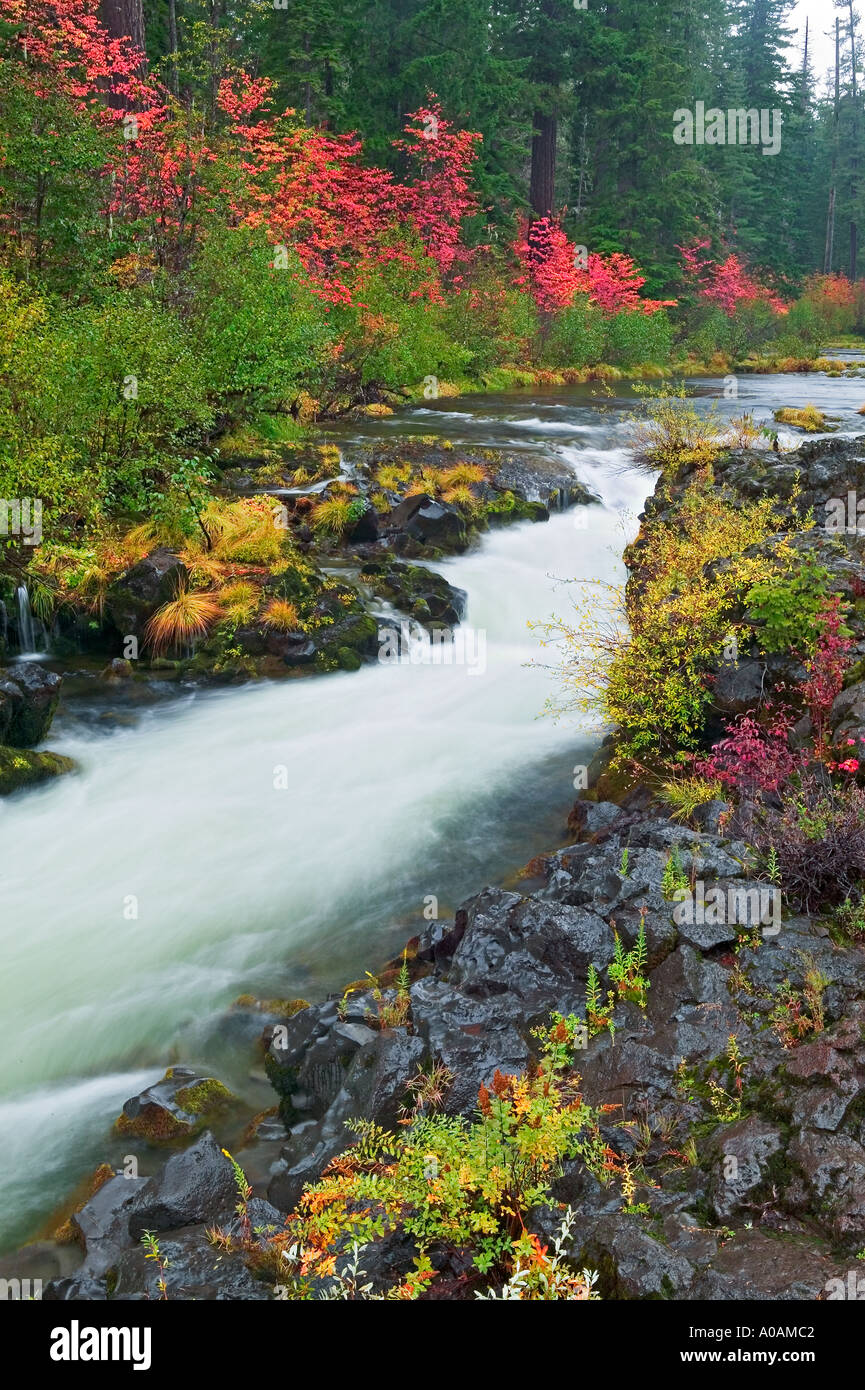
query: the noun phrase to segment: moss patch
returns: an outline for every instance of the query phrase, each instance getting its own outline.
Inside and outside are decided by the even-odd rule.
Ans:
[[[24,788],[76,770],[76,763],[70,758],[54,753],[0,746],[0,795],[8,795]]]
[[[206,1079],[191,1086],[179,1089],[176,1093],[176,1102],[184,1112],[191,1115],[200,1116],[223,1108],[234,1099],[233,1094],[222,1083],[215,1079]]]

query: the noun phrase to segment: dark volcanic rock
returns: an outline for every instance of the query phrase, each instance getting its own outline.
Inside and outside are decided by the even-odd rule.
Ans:
[[[492,479],[496,487],[510,490],[528,502],[539,502],[552,509],[573,505],[597,503],[599,499],[581,484],[567,465],[555,458],[543,455],[514,452],[502,455],[495,466]]]
[[[160,1256],[167,1264],[163,1273],[140,1247],[129,1249],[117,1262],[113,1300],[118,1301],[147,1299],[157,1301],[162,1297],[158,1284],[160,1277],[165,1279],[168,1300],[206,1301],[213,1300],[263,1301],[274,1297],[270,1286],[255,1279],[247,1267],[242,1253],[226,1252],[215,1247],[208,1238],[206,1225],[196,1225],[177,1231],[164,1232],[159,1239]]]
[[[466,906],[466,928],[453,957],[448,979],[468,994],[491,995],[511,992],[518,998],[540,993],[553,997],[586,977],[589,966],[604,967],[613,958],[614,940],[612,929],[600,916],[584,908],[552,903],[546,904],[497,890],[488,890]]]
[[[690,1297],[699,1300],[720,1301],[743,1300],[771,1301],[780,1300],[813,1300],[824,1294],[830,1280],[838,1275],[838,1270],[821,1251],[805,1242],[793,1242],[752,1229],[739,1231],[722,1246],[712,1263],[691,1289]]]
[[[109,587],[106,597],[106,610],[117,631],[123,635],[141,635],[147,621],[159,607],[175,597],[178,587],[188,580],[188,572],[176,553],[160,546],[124,573]]]
[[[715,1139],[716,1158],[712,1173],[712,1205],[719,1223],[727,1223],[735,1215],[747,1214],[749,1207],[754,1207],[754,1195],[766,1181],[769,1168],[769,1160],[783,1148],[781,1132],[774,1126],[753,1115],[749,1115],[722,1129]]]
[[[848,1240],[859,1246],[865,1233],[865,1147],[850,1137],[804,1130],[793,1139],[789,1150],[792,1161],[800,1167],[812,1194],[818,1199],[831,1234],[838,1240]]]
[[[130,1218],[135,1211],[145,1189],[149,1187],[151,1179],[116,1176],[102,1186],[84,1207],[71,1218],[73,1226],[78,1228],[84,1244],[85,1256],[83,1270],[89,1278],[102,1276],[115,1262],[118,1257],[133,1241],[129,1228]]]
[[[52,671],[44,669],[37,663],[22,663],[12,668],[0,670],[0,743],[18,747],[30,747],[39,743],[46,737],[59,701],[62,682],[61,677]]]
[[[765,664],[756,660],[746,659],[738,662],[724,663],[718,672],[712,688],[713,703],[720,712],[727,715],[740,714],[752,709],[762,698],[766,682],[766,671]]]
[[[663,1240],[628,1215],[618,1213],[600,1217],[581,1251],[581,1260],[601,1270],[601,1279],[598,1286],[603,1296],[621,1298],[652,1298],[689,1297],[688,1291],[694,1280],[695,1270],[688,1260],[668,1247]]]
[[[383,519],[382,525],[388,534],[404,533],[422,544],[449,550],[464,548],[466,541],[465,520],[456,508],[423,495],[417,495],[403,500]]]
[[[214,1078],[202,1075],[190,1069],[178,1066],[168,1069],[163,1078],[138,1095],[127,1100],[116,1124],[118,1133],[144,1138],[150,1142],[170,1141],[193,1133],[226,1108],[234,1098],[223,1084]]]
[[[130,1236],[135,1241],[144,1230],[160,1231],[204,1221],[214,1222],[231,1211],[237,1197],[233,1169],[210,1132],[205,1132],[191,1147],[169,1159],[158,1176],[147,1180],[146,1186],[138,1194],[129,1221]]]
[[[385,565],[371,564],[364,567],[363,576],[380,595],[410,617],[423,624],[439,624],[454,625],[460,622],[465,613],[467,596],[465,592],[450,585],[444,577],[421,566],[398,562]]]

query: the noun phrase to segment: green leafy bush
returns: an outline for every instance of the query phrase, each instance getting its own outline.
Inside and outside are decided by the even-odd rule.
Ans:
[[[791,574],[754,585],[748,592],[746,599],[751,619],[757,628],[761,646],[768,653],[791,651],[811,655],[820,631],[817,619],[832,582],[830,573],[811,556],[806,556]]]

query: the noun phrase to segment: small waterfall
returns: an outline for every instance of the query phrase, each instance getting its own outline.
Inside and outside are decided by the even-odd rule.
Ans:
[[[39,648],[37,644],[37,630],[42,637],[44,651],[44,630],[32,612],[28,590],[25,584],[18,586],[16,593],[18,608],[18,633],[20,652],[20,657],[31,657],[39,654]]]

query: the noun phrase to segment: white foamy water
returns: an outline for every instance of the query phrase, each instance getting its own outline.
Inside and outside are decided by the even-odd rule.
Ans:
[[[598,732],[539,718],[552,677],[528,664],[540,653],[526,622],[568,610],[569,594],[555,579],[621,577],[620,556],[650,485],[616,450],[561,451],[605,504],[589,508],[585,530],[569,514],[490,533],[476,552],[437,566],[469,595],[466,622],[486,633],[486,670],[472,676],[464,665],[375,666],[350,674],[222,691],[178,702],[109,737],[78,734],[50,743],[79,762],[81,773],[1,804],[0,925],[4,966],[0,979],[0,1231],[21,1233],[23,1204],[42,1212],[94,1156],[123,1100],[160,1074],[180,1033],[247,989],[269,995],[336,987],[364,967],[375,968],[395,944],[420,926],[423,895],[435,892],[448,904],[480,886],[530,856],[533,807],[546,815],[552,787],[562,808],[572,797],[572,764],[589,760]]]

